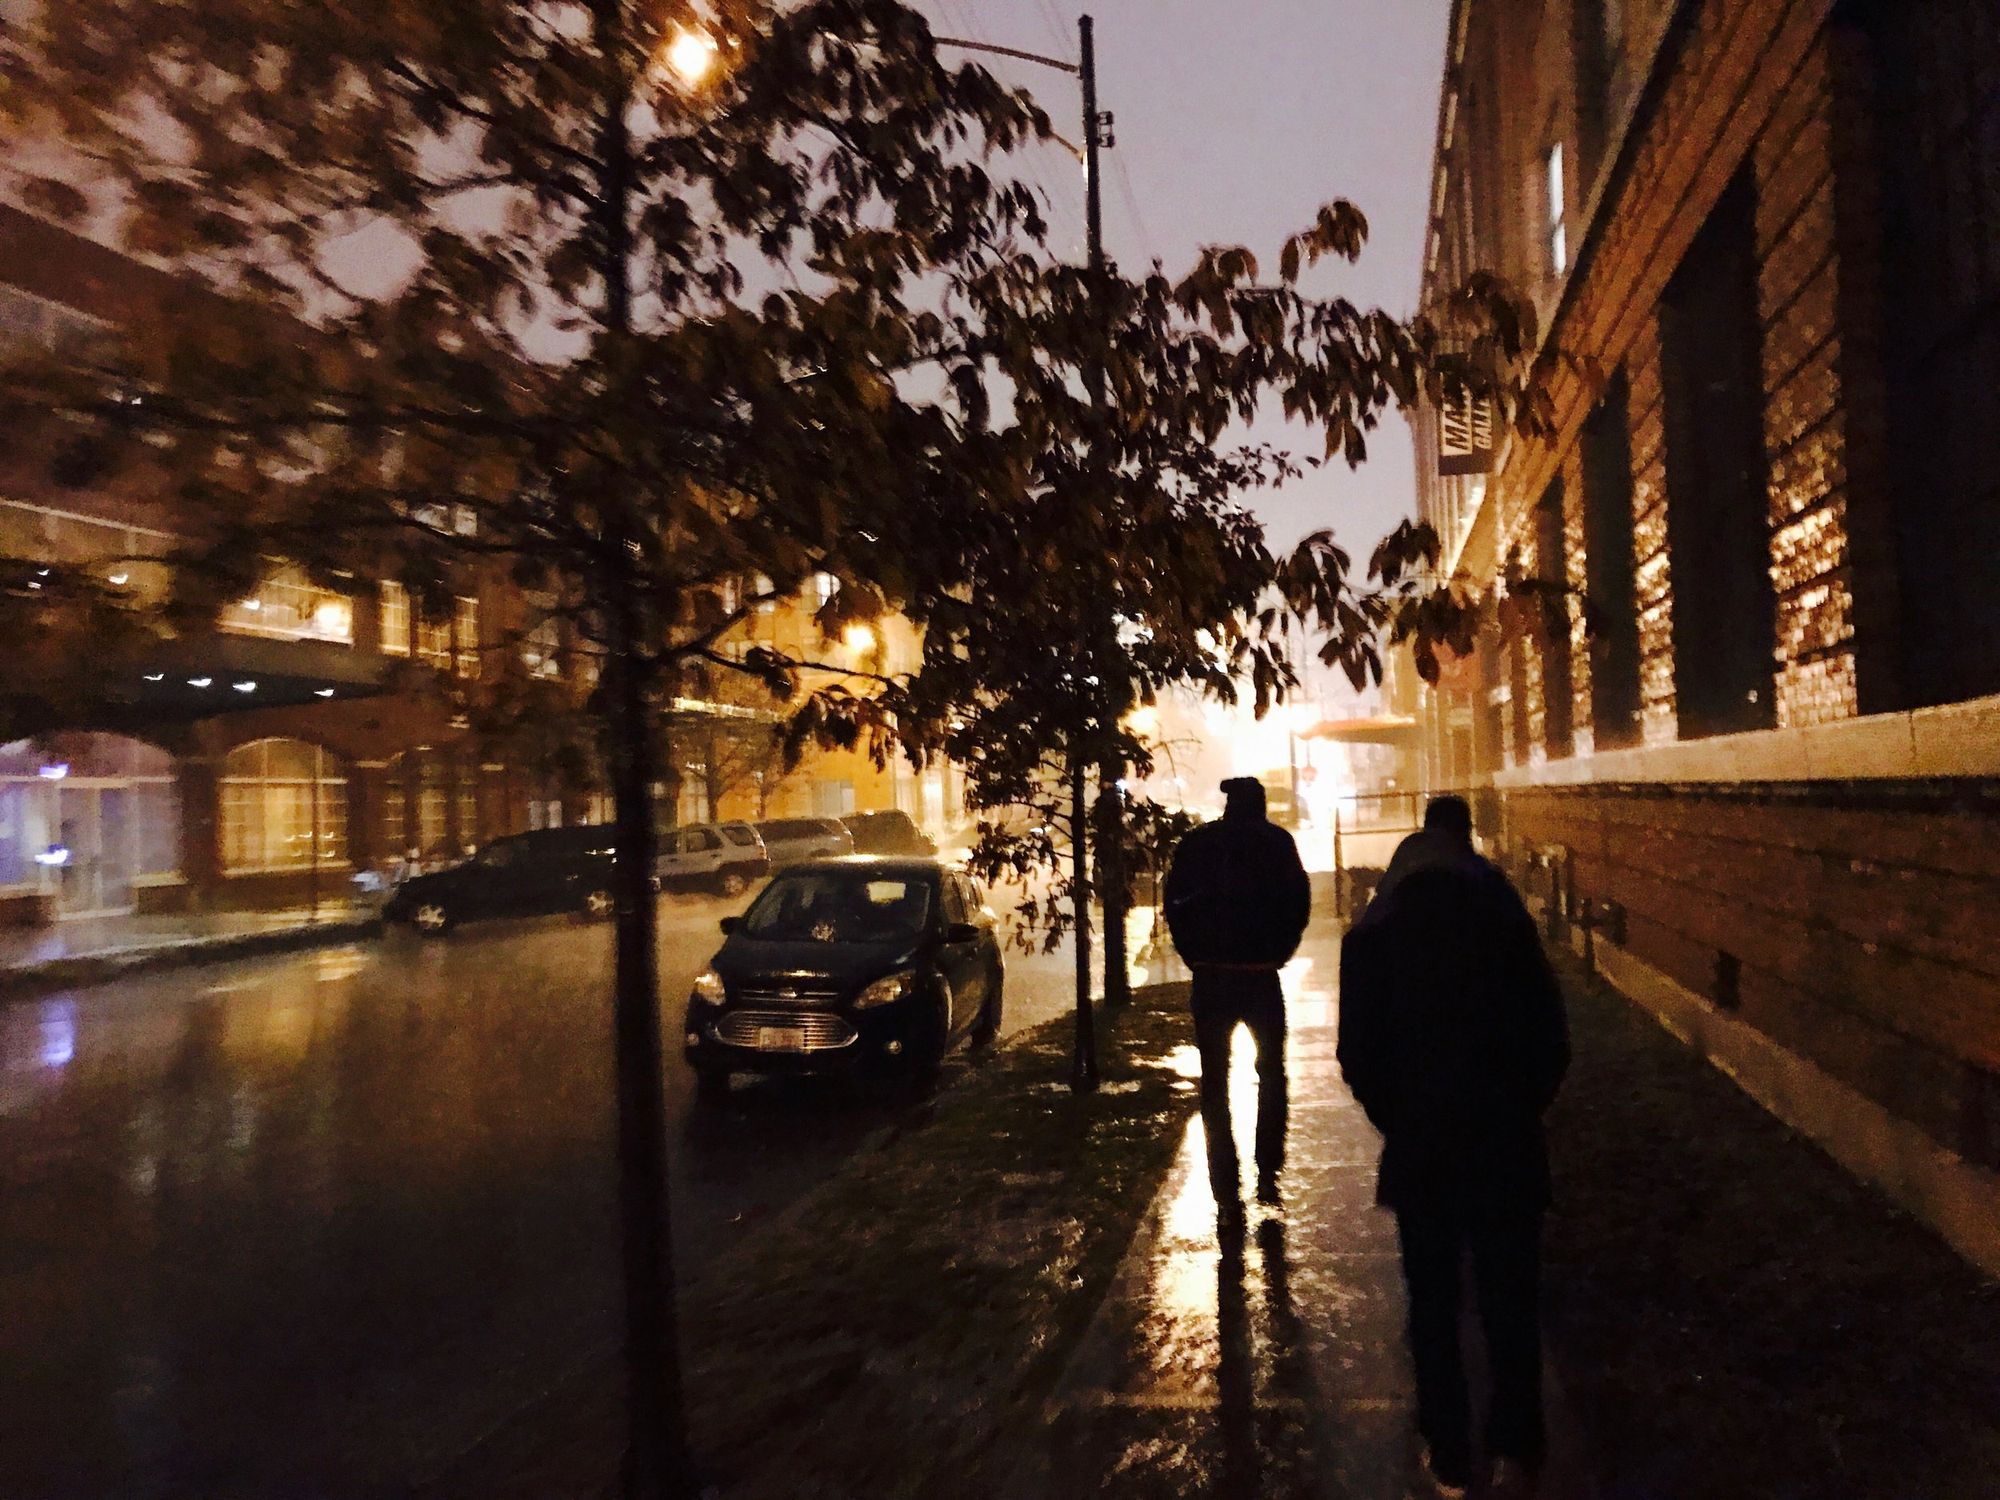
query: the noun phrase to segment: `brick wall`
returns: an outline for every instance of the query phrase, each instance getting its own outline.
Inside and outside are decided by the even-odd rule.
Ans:
[[[1510,847],[1569,850],[1577,893],[1625,907],[1630,951],[1930,1136],[1984,1167],[2000,1168],[2000,932],[1990,917],[2000,906],[2000,783],[1970,782],[1763,786],[1625,786],[1517,791],[1507,795],[1506,834]],[[1734,967],[1734,988],[1717,980]]]

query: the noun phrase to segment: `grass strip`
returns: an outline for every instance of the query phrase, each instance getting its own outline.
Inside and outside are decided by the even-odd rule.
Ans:
[[[1618,993],[1574,970],[1567,974],[1576,1062],[1550,1120],[1557,1200],[1547,1239],[1550,1330],[1559,1366],[1586,1432],[1605,1497],[1701,1497],[1705,1500],[1968,1500],[2000,1493],[2000,1292],[1926,1229],[1797,1135]]]

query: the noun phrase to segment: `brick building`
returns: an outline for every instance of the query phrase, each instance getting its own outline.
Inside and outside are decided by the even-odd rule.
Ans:
[[[328,590],[277,561],[256,591],[224,610],[213,632],[169,641],[121,696],[62,734],[0,746],[0,925],[36,925],[75,916],[196,909],[282,907],[346,897],[353,873],[415,858],[441,861],[500,833],[607,817],[607,798],[584,778],[556,776],[543,758],[479,737],[454,703],[453,683],[496,670],[501,652],[519,652],[528,675],[582,684],[589,667],[499,572],[462,574],[450,605],[431,612],[394,580],[362,579]],[[173,505],[138,479],[92,475],[88,465],[51,462],[41,443],[0,441],[0,557],[91,568],[141,596],[164,585],[156,559],[175,541]],[[49,346],[105,334],[172,285],[163,273],[0,202],[0,342]],[[713,801],[698,742],[674,769],[681,819],[904,808],[940,831],[960,808],[941,774],[878,769],[860,752],[828,752],[783,775],[775,766]],[[810,630],[811,600],[759,615],[745,635],[793,644]],[[775,704],[686,703],[683,719],[726,713],[773,721]],[[909,653],[909,629],[890,621],[886,641],[848,642],[835,651]]]
[[[1594,932],[1606,969],[1774,1108],[1925,1215],[1971,1256],[2000,1268],[2000,755],[2000,384],[2000,6],[1969,0],[1457,0],[1440,114],[1424,287],[1433,296],[1476,267],[1499,270],[1538,302],[1547,338],[1580,363],[1558,381],[1553,439],[1504,441],[1482,473],[1442,474],[1435,417],[1419,420],[1420,511],[1441,531],[1452,568],[1480,587],[1513,574],[1563,586],[1562,596],[1448,670],[1423,703],[1425,783],[1493,788],[1482,814],[1511,857],[1533,865],[1562,915],[1597,908],[1623,924]]]

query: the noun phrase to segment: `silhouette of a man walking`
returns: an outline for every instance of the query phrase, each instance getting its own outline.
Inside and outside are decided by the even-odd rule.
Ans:
[[[1264,786],[1250,777],[1222,782],[1226,803],[1223,818],[1189,832],[1176,850],[1164,894],[1165,915],[1177,951],[1193,972],[1192,1008],[1201,1063],[1201,1103],[1210,1177],[1220,1228],[1237,1228],[1243,1224],[1239,1162],[1228,1110],[1228,1071],[1231,1040],[1238,1024],[1248,1026],[1255,1043],[1259,1084],[1255,1152],[1260,1202],[1278,1203],[1289,1098],[1284,1057],[1286,1025],[1279,971],[1298,948],[1310,914],[1310,884],[1290,833],[1267,820]]]
[[[1409,1302],[1409,1325],[1426,1466],[1440,1494],[1463,1495],[1474,1469],[1468,1396],[1459,1343],[1462,1262],[1469,1253],[1493,1383],[1485,1440],[1498,1480],[1530,1485],[1544,1454],[1538,1288],[1541,1220],[1551,1196],[1541,1119],[1566,1071],[1569,1055],[1563,1000],[1532,919],[1504,875],[1472,849],[1470,809],[1460,797],[1439,797],[1427,809],[1425,828],[1401,844],[1370,906],[1342,943],[1338,1058],[1348,1085],[1384,1138],[1377,1201],[1396,1212]]]

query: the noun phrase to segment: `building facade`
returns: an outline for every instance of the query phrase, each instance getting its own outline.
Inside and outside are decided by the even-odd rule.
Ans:
[[[2000,1265],[2000,759],[2000,468],[1988,454],[2000,424],[2000,7],[1969,0],[1458,0],[1440,112],[1424,290],[1437,297],[1475,268],[1499,271],[1536,302],[1550,346],[1564,356],[1549,439],[1505,438],[1482,473],[1441,474],[1435,417],[1418,421],[1420,504],[1461,580],[1482,590],[1512,576],[1549,586],[1423,695],[1423,776],[1429,786],[1483,788],[1490,832],[1539,873],[1559,917],[1584,917],[1606,968],[1779,1112],[1915,1207],[1984,1264]]]
[[[449,599],[419,600],[393,579],[352,579],[330,588],[275,560],[256,589],[224,609],[211,630],[166,641],[110,702],[62,732],[0,746],[0,925],[39,925],[73,917],[301,906],[347,899],[357,873],[446,860],[502,833],[609,817],[609,801],[595,779],[524,744],[477,733],[458,693],[518,661],[526,677],[587,689],[591,663],[497,570],[461,574]],[[0,558],[88,569],[142,597],[165,585],[159,558],[175,544],[172,503],[137,479],[96,473],[84,454],[51,462],[42,444],[0,441]],[[46,348],[104,335],[171,285],[162,273],[18,209],[0,203],[0,341]],[[941,833],[963,812],[943,773],[879,768],[862,752],[824,752],[791,769],[764,755],[742,776],[723,777],[704,760],[714,735],[681,739],[660,792],[681,820],[904,808]],[[796,646],[812,633],[813,600],[797,600],[756,617],[745,638]],[[745,703],[684,702],[676,720],[775,723],[778,704],[752,699]],[[915,651],[909,627],[892,621],[837,649],[855,659]]]

